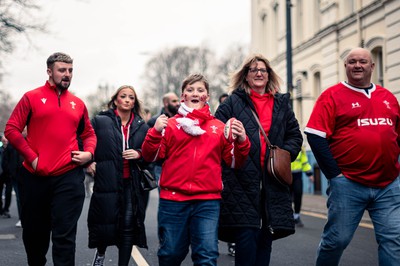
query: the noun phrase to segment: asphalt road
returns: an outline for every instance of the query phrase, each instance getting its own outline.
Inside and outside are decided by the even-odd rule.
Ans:
[[[274,242],[270,266],[276,266],[298,265],[301,266],[314,265],[316,251],[325,221],[324,215],[316,212],[305,211],[302,217],[305,227],[296,229],[296,234],[291,236]],[[11,212],[12,218],[8,219],[0,218],[0,265],[11,266],[16,266],[27,265],[26,258],[22,241],[22,230],[14,225],[18,221],[16,214],[15,201],[13,201]],[[377,246],[372,228],[360,227],[359,227],[350,245],[346,250],[341,261],[341,266],[378,265],[377,252]],[[147,265],[157,265],[157,223],[156,216],[158,200],[157,190],[153,190],[151,194],[146,221],[146,227],[149,249],[133,249],[134,257],[137,263],[131,260],[132,265],[146,266]],[[77,237],[76,266],[90,266],[95,251],[87,248],[87,237],[86,216],[90,198],[86,199],[79,224]],[[225,242],[220,242],[220,256],[218,260],[218,265],[225,266],[234,266],[234,258],[227,254],[227,246]],[[106,266],[117,265],[117,249],[114,247],[109,247],[106,254]],[[192,265],[189,254],[182,265],[187,266]],[[51,248],[48,253],[48,265],[52,265],[51,254]]]

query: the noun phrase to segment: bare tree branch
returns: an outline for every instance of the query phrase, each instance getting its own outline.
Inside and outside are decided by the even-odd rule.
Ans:
[[[1,113],[0,120],[0,132],[4,132],[5,126],[8,119],[13,109],[15,104],[12,100],[12,98],[10,94],[8,92],[0,91],[0,115]]]
[[[15,46],[15,41],[14,37],[21,35],[25,36],[26,39],[30,41],[29,35],[34,32],[46,32],[45,25],[35,18],[34,14],[39,12],[40,8],[35,2],[35,0],[0,0],[0,53],[10,53],[14,50]]]
[[[153,110],[157,110],[161,104],[162,95],[167,92],[172,91],[179,95],[181,94],[180,87],[183,80],[187,75],[194,73],[200,73],[204,75],[208,78],[210,86],[211,105],[214,107],[218,104],[218,99],[219,95],[226,91],[229,83],[229,74],[240,66],[245,56],[244,52],[245,48],[240,45],[233,45],[221,59],[216,59],[215,54],[207,48],[193,47],[177,47],[170,49],[166,49],[154,55],[147,63],[144,72],[142,76],[145,81],[145,96],[147,107]]]
[[[210,104],[214,111],[218,104],[218,98],[220,94],[227,91],[229,80],[229,75],[235,70],[239,68],[244,58],[245,47],[239,45],[235,45],[224,54],[222,59],[217,59],[212,51],[207,48],[181,46],[163,50],[153,55],[146,64],[142,76],[145,82],[142,101],[144,101],[145,107],[151,110],[152,113],[158,113],[161,105],[162,95],[173,90],[179,96],[181,93],[181,85],[184,78],[190,74],[196,73],[200,73],[206,76],[209,81],[211,98]],[[107,85],[99,85],[97,91],[87,97],[88,107],[91,115],[95,115],[100,111],[104,109],[107,102],[110,97],[110,93],[112,86]]]
[[[206,48],[192,47],[177,47],[170,49],[166,49],[158,53],[151,58],[146,65],[144,77],[146,85],[145,97],[148,101],[151,108],[160,106],[162,95],[170,91],[172,91],[179,95],[181,94],[180,89],[181,84],[184,78],[188,75],[196,72],[201,73],[207,76],[207,72],[211,70],[209,66],[214,56],[213,52]]]

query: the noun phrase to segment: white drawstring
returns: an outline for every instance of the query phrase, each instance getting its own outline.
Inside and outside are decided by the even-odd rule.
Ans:
[[[125,151],[127,149],[129,149],[129,139],[130,127],[127,128],[127,137],[125,138],[124,130],[124,126],[121,126],[122,140],[123,140],[122,143],[122,150]]]

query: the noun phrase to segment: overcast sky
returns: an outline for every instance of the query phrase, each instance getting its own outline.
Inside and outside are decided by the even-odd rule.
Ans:
[[[61,51],[70,54],[74,59],[74,75],[70,89],[82,98],[95,91],[99,84],[108,84],[115,87],[125,84],[130,84],[137,88],[139,95],[142,85],[140,78],[144,70],[144,64],[151,56],[165,48],[171,48],[177,46],[198,46],[205,45],[220,54],[231,45],[239,43],[248,45],[250,41],[250,0],[140,0],[38,0],[43,9],[36,17],[46,20],[49,34],[36,34],[32,36],[32,42],[35,47],[28,46],[26,39],[21,38],[15,52],[3,60],[6,74],[0,87],[10,92],[14,100],[18,100],[27,91],[42,85],[47,78],[45,61],[51,53]]]

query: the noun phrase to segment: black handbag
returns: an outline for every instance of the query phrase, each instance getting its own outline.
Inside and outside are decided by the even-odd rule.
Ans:
[[[143,190],[146,191],[150,191],[158,187],[156,179],[153,176],[148,169],[141,169],[141,168],[138,164],[137,166],[139,171],[140,177],[140,182]]]

